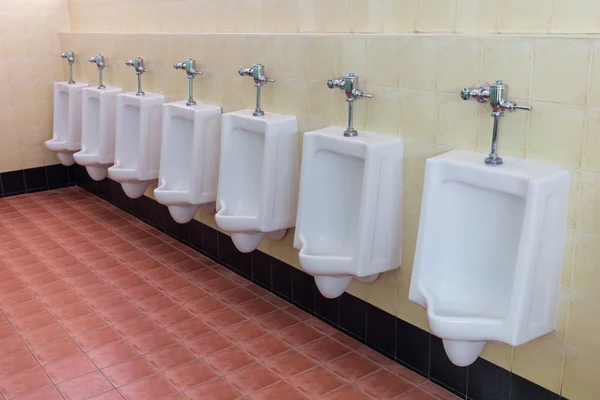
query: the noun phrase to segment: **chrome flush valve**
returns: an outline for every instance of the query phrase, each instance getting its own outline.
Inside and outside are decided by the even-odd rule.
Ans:
[[[264,112],[261,108],[261,92],[262,88],[266,83],[275,82],[275,80],[267,78],[264,74],[265,66],[260,63],[255,63],[252,67],[248,68],[242,68],[238,71],[241,76],[249,76],[253,78],[256,89],[256,108],[253,114],[255,116],[263,116]]]
[[[136,95],[139,96],[143,96],[146,94],[142,91],[142,87],[141,78],[144,73],[149,71],[144,67],[144,61],[142,57],[137,57],[137,58],[130,60],[129,60],[124,63],[128,66],[133,66],[137,74],[138,88]]]
[[[498,142],[498,138],[499,118],[503,116],[505,112],[513,112],[517,110],[522,110],[531,111],[531,106],[520,106],[506,99],[507,87],[500,79],[494,84],[480,83],[474,89],[466,88],[461,89],[461,99],[468,100],[474,99],[481,103],[489,102],[492,108],[491,116],[494,118],[494,123],[491,150],[490,154],[485,160],[486,165],[497,166],[504,164],[502,158],[497,154]]]
[[[359,99],[364,98],[372,98],[372,95],[365,93],[358,88],[359,82],[358,77],[351,73],[345,73],[341,79],[334,79],[328,80],[327,84],[330,89],[337,88],[344,90],[346,97],[346,101],[349,107],[348,112],[348,127],[344,132],[344,136],[350,137],[357,136],[357,131],[353,128],[354,112],[354,102]]]
[[[95,63],[97,66],[99,74],[99,84],[98,89],[104,89],[106,88],[104,84],[103,83],[103,70],[106,66],[105,59],[103,55],[99,53],[96,57],[91,57],[87,60],[91,63]]]
[[[173,65],[176,70],[185,70],[187,77],[189,81],[189,95],[188,100],[186,104],[188,106],[193,106],[197,104],[193,97],[193,81],[196,76],[202,74],[202,72],[196,70],[196,63],[194,59],[190,58],[183,62],[178,62]]]
[[[75,61],[75,53],[71,50],[69,50],[65,53],[61,53],[61,57],[67,60],[69,67],[69,78],[68,82],[69,84],[73,84],[77,83],[73,80],[73,72],[72,68],[73,64]]]

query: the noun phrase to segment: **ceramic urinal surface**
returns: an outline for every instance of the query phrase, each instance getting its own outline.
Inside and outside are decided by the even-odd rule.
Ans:
[[[54,84],[54,106],[53,135],[52,139],[45,142],[46,147],[51,151],[56,152],[59,159],[63,165],[69,166],[74,164],[73,154],[80,150],[81,142],[82,120],[82,90],[90,85],[86,83],[78,83],[70,84],[67,82],[58,82]]]
[[[332,298],[340,296],[353,278],[368,282],[374,281],[380,273],[398,268],[401,260],[401,232],[403,143],[399,138],[368,132],[361,132],[355,137],[343,137],[344,128],[331,127],[304,134],[299,204],[294,245],[300,251],[299,258],[301,267],[308,273],[314,276],[318,288],[325,297]]]
[[[222,120],[222,135],[220,169],[216,221],[219,228],[230,233],[234,243],[241,252],[247,253],[256,249],[265,235],[269,238],[275,240],[283,238],[287,229],[295,225],[297,207],[299,174],[299,150],[298,123],[295,117],[270,113],[257,117],[253,116],[251,109],[224,114]]]
[[[175,221],[179,223],[186,223],[192,220],[197,211],[202,208],[208,212],[214,212],[217,193],[221,138],[221,107],[201,103],[194,106],[187,106],[185,101],[181,102],[171,103],[163,105],[163,124],[159,186],[154,192],[155,198],[159,203],[166,205]]]
[[[162,106],[165,100],[163,95],[147,93],[143,96],[137,96],[134,92],[117,95],[117,107],[115,159],[115,165],[109,169],[109,177],[121,184],[127,196],[134,199],[141,197],[152,181],[158,179],[160,159],[160,151],[162,120]]]
[[[559,286],[565,237],[569,180],[569,171],[506,158],[503,166],[492,167],[484,164],[484,156],[464,151],[452,151],[427,161],[425,182],[416,252],[410,289],[409,299],[426,308],[431,331],[442,339],[447,353],[452,362],[460,366],[467,366],[475,361],[489,340],[517,346],[553,331],[556,323]]]
[[[83,96],[82,115],[83,119],[82,130],[81,151],[74,154],[74,158],[77,163],[85,167],[90,177],[96,181],[100,181],[108,175],[108,169],[114,162],[116,111],[116,96],[121,93],[123,89],[112,87],[101,89],[94,87],[88,87],[83,90]]]

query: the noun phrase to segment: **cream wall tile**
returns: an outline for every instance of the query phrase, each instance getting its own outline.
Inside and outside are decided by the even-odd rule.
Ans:
[[[255,31],[261,33],[275,32],[275,17],[274,0],[258,0],[259,4],[256,10],[256,14]],[[209,3],[217,3],[213,2],[209,1]]]
[[[300,32],[322,32],[323,26],[323,0],[301,0],[300,7],[298,7],[298,23]]]
[[[364,90],[373,96],[373,98],[364,100],[367,110],[366,125],[366,129],[373,132],[397,136],[398,132],[399,116],[399,109],[400,95],[398,89],[366,86]]]
[[[310,91],[310,120],[313,122],[322,123],[330,125],[334,125],[336,121],[335,117],[336,113],[336,104],[337,98],[336,93],[328,88],[324,82],[320,81],[309,81]]]
[[[600,21],[597,17],[600,13],[600,3],[593,0],[552,0],[552,7],[551,30],[554,33],[596,33],[600,32]]]
[[[534,43],[533,39],[503,39],[485,38],[483,46],[483,54],[482,73],[483,81],[492,83],[498,80],[503,80],[508,86],[508,96],[512,99],[529,99],[531,82],[531,67]]]
[[[397,285],[396,270],[393,270],[380,274],[377,280],[370,284],[366,285],[365,292],[366,290],[366,301],[371,304],[393,315],[396,315],[397,307],[396,297],[397,289]]]
[[[588,104],[595,106],[600,106],[600,40],[594,40],[592,46],[592,64],[590,76],[590,81],[588,97]]]
[[[593,108],[589,107],[587,110],[587,126],[582,168],[583,169],[596,172],[600,172],[600,108]]]
[[[404,164],[403,187],[421,192],[422,191],[424,182],[425,165],[428,158],[434,157],[435,153],[433,144],[406,140],[404,142]],[[407,210],[412,214],[415,210]]]
[[[418,0],[383,0],[383,26],[382,28],[384,33],[415,32],[417,28],[418,8]]]
[[[478,129],[479,113],[482,108],[480,104],[476,102],[465,102],[459,96],[452,94],[439,94],[439,102],[438,125],[435,141],[436,144],[461,148],[476,151],[478,146]]]
[[[266,68],[267,77],[272,78],[277,78],[283,76],[283,69],[284,51],[283,46],[285,42],[283,38],[281,37],[267,35],[262,37],[263,48],[262,55],[260,62],[264,64]]]
[[[579,212],[579,206],[581,187],[581,173],[578,171],[570,171],[570,183],[569,202],[569,206],[567,218],[567,229],[575,229]]]
[[[417,31],[422,32],[452,32],[454,28],[455,0],[419,0],[419,9]]]
[[[421,209],[422,195],[421,191],[417,191],[408,189],[403,189],[403,202],[402,206],[403,220],[402,263],[400,271],[400,276],[407,279],[411,279],[419,222]],[[409,148],[408,152],[415,152]],[[404,167],[408,167],[406,161]]]
[[[377,33],[382,31],[383,25],[383,0],[352,0],[352,31],[356,33]]]
[[[431,90],[436,90],[437,84],[438,40],[435,38],[422,37],[424,38],[412,37],[406,37],[401,40],[401,54],[400,81],[400,88],[407,89]]]
[[[498,365],[507,370],[510,370],[512,362],[513,348],[514,347],[504,344],[488,342],[485,347],[481,357],[486,360]]]
[[[531,115],[531,128],[528,149],[528,159],[571,168],[579,168],[581,163],[583,139],[585,132],[585,109],[581,107],[569,106],[547,103],[534,103]]]
[[[499,20],[500,32],[523,33],[530,33],[547,32],[549,25],[551,5],[551,0],[530,0],[526,1],[520,0],[505,0],[499,8]]]
[[[285,39],[284,45],[284,61],[283,70],[285,75],[294,78],[308,78],[308,40],[304,37],[289,37]]]
[[[410,280],[402,278],[399,278],[397,284],[398,293],[397,294],[397,316],[405,321],[422,329],[429,331],[426,311],[418,305],[408,300],[408,296],[410,284]]]
[[[360,77],[365,75],[367,58],[367,42],[365,38],[344,36],[336,38],[336,75],[340,76],[346,73],[351,72]]]
[[[323,32],[340,33],[346,33],[351,32],[352,20],[352,5],[351,0],[324,0],[322,3],[323,27]]]
[[[284,90],[288,95],[286,105],[287,105],[286,112],[287,114],[296,116],[300,120],[308,120],[310,117],[310,89],[308,80],[300,79],[294,79],[290,78],[282,81],[279,83],[284,86]]]
[[[541,338],[514,348],[512,372],[524,377],[556,393],[560,391],[561,374],[563,361],[563,345],[545,338]]]
[[[485,32],[494,33],[498,31],[498,0],[457,0],[457,9],[456,32],[464,33],[469,32]]]
[[[571,286],[571,277],[573,269],[575,251],[576,243],[576,233],[572,230],[567,230],[565,240],[565,248],[564,252],[561,279],[561,285],[567,287]]]
[[[336,73],[335,64],[336,61],[335,56],[335,39],[331,37],[312,37],[308,39],[309,75],[310,79],[320,79],[324,80],[333,79]]]
[[[434,143],[437,126],[438,102],[438,97],[435,92],[431,92],[408,90],[400,90],[401,99],[400,112],[400,136],[407,139],[421,141],[430,143]]]
[[[600,311],[600,299],[579,292],[573,291],[571,298],[569,321],[569,330],[567,340],[567,344],[590,353],[597,357],[600,356],[600,342],[597,334],[600,330],[600,319],[595,317],[589,317],[599,315]]]
[[[600,235],[600,175],[594,173],[582,172],[581,179],[581,183],[580,210],[577,225],[577,230],[589,234]]]
[[[586,105],[591,49],[591,41],[585,40],[555,39],[536,39],[535,42],[532,93],[532,100],[556,102],[560,103]],[[569,75],[569,79],[563,78]]]
[[[274,8],[275,28],[277,32],[298,32],[299,28],[298,16],[299,2],[300,0],[274,0]]]
[[[369,38],[366,43],[367,49],[367,62],[364,80],[366,84],[371,85],[397,88],[399,83],[400,47],[400,41],[395,38]]]
[[[595,236],[584,235],[578,240],[576,248],[576,254],[573,272],[573,280],[572,287],[577,290],[593,296],[600,297],[600,285],[597,284],[600,280],[600,268],[598,268],[598,261],[600,258],[600,238]],[[600,342],[598,346],[600,356]]]
[[[600,373],[600,358],[594,356],[590,354],[571,347],[567,347],[566,354],[566,359],[562,391],[562,395],[566,398],[573,399],[595,399],[600,398],[600,381],[598,377]]]
[[[481,56],[482,44],[481,39],[451,38],[441,38],[439,45],[439,55],[438,90],[442,92],[447,92],[455,94],[459,94],[461,89],[471,84],[464,80],[469,79],[473,82],[479,82],[481,78]]]

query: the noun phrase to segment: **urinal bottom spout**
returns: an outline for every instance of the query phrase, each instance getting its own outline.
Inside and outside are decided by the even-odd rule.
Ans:
[[[240,252],[245,253],[249,253],[257,249],[260,243],[264,239],[265,234],[261,232],[255,233],[231,233],[231,237],[235,246]]]
[[[376,274],[374,274],[363,277],[354,277],[359,281],[365,283],[371,283],[375,281],[379,276],[380,274],[378,273]]]
[[[124,182],[121,184],[124,191],[127,196],[132,199],[136,199],[142,196],[148,187],[151,181],[144,181],[142,182]]]
[[[62,165],[66,166],[70,166],[74,164],[75,162],[73,155],[73,153],[57,152],[57,156]]]
[[[199,206],[191,205],[189,206],[168,206],[169,211],[171,215],[176,222],[180,224],[184,224],[191,221],[195,215],[199,208]]]
[[[315,282],[319,290],[324,297],[332,299],[341,296],[345,291],[353,278],[352,276],[332,276],[317,275],[315,278]]]
[[[474,363],[482,352],[486,344],[486,341],[467,341],[445,340],[444,338],[443,342],[444,348],[451,362],[460,367],[465,367]]]
[[[95,181],[101,181],[107,177],[108,173],[108,167],[88,166],[87,165],[86,169],[90,177]]]

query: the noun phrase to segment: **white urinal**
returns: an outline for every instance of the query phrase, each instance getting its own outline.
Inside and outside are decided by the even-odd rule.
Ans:
[[[75,161],[80,165],[84,166],[92,179],[96,181],[100,181],[107,177],[109,167],[114,163],[115,134],[116,106],[116,96],[121,93],[122,89],[114,87],[99,88],[95,87],[88,87],[83,90],[83,96],[82,115],[83,119],[82,130],[81,151],[74,154]]]
[[[209,212],[214,212],[217,193],[220,149],[221,143],[221,107],[199,103],[193,106],[188,106],[185,101],[165,104],[163,108],[163,124],[159,186],[155,189],[154,194],[157,201],[162,204],[168,206],[170,213],[177,223],[186,223],[192,220],[197,211],[202,208]]]
[[[308,273],[314,276],[318,288],[325,297],[332,298],[340,296],[353,278],[368,282],[374,281],[380,273],[398,268],[401,260],[401,231],[403,143],[401,139],[369,132],[360,132],[354,137],[344,137],[344,128],[331,127],[304,134],[299,204],[294,245],[300,251],[299,258],[301,267]]]
[[[45,142],[46,147],[51,151],[56,152],[58,158],[63,165],[69,166],[74,164],[73,154],[80,150],[81,143],[82,121],[82,90],[90,85],[86,83],[78,83],[58,82],[54,84],[54,105],[53,138]]]
[[[108,170],[110,178],[121,184],[127,196],[134,199],[141,197],[152,181],[158,179],[160,159],[160,150],[162,119],[162,107],[166,99],[163,95],[147,93],[141,96],[133,92],[117,95],[115,145],[115,165]]]
[[[265,235],[274,240],[283,238],[287,229],[294,226],[296,217],[299,175],[299,149],[298,126],[296,118],[291,116],[267,113],[263,116],[253,116],[253,110],[244,110],[225,114],[222,119],[222,139],[216,221],[218,226],[223,230],[230,233],[235,246],[242,252],[250,252],[256,249]]]
[[[429,325],[433,334],[442,338],[446,352],[453,363],[465,367],[475,361],[489,340],[517,346],[553,331],[556,323],[558,295],[564,244],[569,186],[569,172],[563,170],[505,158],[503,166],[491,167],[484,164],[481,155],[464,151],[452,151],[427,161],[424,191],[415,259],[409,295],[409,299],[427,309]]]

